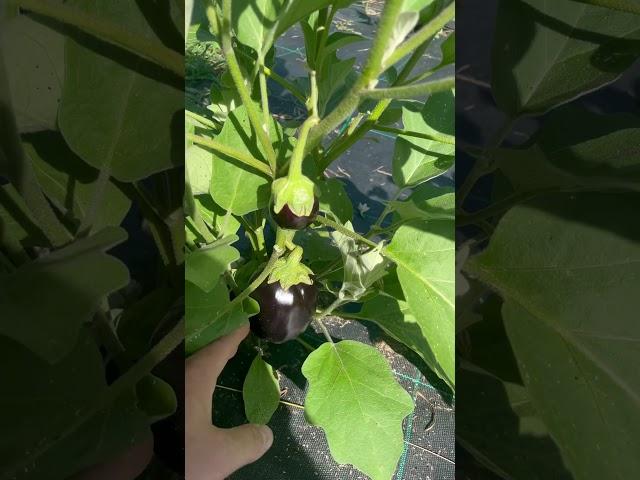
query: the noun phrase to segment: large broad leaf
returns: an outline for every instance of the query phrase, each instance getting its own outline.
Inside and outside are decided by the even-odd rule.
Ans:
[[[234,0],[232,8],[232,25],[240,42],[251,47],[263,56],[271,47],[276,39],[285,31],[296,23],[315,11],[328,6],[334,2],[330,0]],[[353,0],[341,0],[341,7],[346,7]]]
[[[47,480],[55,478],[68,478],[82,469],[120,454],[149,434],[148,419],[137,407],[134,390],[128,391],[69,435],[61,435],[90,409],[108,390],[100,351],[88,329],[83,329],[72,349],[54,365],[49,365],[20,345],[4,337],[0,337],[0,374],[5,392],[0,397],[0,421],[3,433],[0,437],[0,469],[6,477],[28,480]]]
[[[305,414],[309,422],[324,429],[333,458],[340,464],[351,464],[375,480],[387,480],[392,477],[403,449],[402,420],[413,411],[413,403],[409,395],[397,382],[385,358],[373,347],[354,341],[347,340],[334,344],[326,343],[309,355],[301,369],[310,384],[305,404]]]
[[[614,80],[633,63],[640,53],[640,26],[637,16],[573,2],[538,0],[519,0],[515,1],[501,1],[498,8],[496,32],[494,42],[492,85],[494,97],[501,109],[513,115],[525,113],[539,113],[597,88]]]
[[[190,355],[220,337],[236,329],[249,319],[247,315],[240,307],[230,309],[229,293],[225,282],[219,281],[211,292],[206,292],[190,282],[185,282],[185,318],[186,324],[185,331],[186,340],[185,351]]]
[[[401,187],[414,185],[435,177],[443,173],[453,165],[455,146],[432,140],[402,135],[398,135],[395,145],[392,170],[394,182]],[[414,102],[408,107],[402,107],[402,121],[406,130],[429,134],[436,134],[454,135],[454,96],[453,91],[432,94],[422,108],[420,103]]]
[[[186,156],[186,175],[190,183],[193,194],[197,195],[209,193],[211,183],[213,158],[212,153],[197,145],[191,145],[186,148],[185,154]]]
[[[59,134],[50,132],[44,132],[27,136],[24,144],[25,154],[33,165],[39,183],[48,198],[61,213],[64,219],[76,229],[92,207],[93,196],[98,180],[99,172],[85,163],[70,150]],[[94,216],[93,230],[98,231],[105,227],[120,225],[131,205],[131,201],[111,180],[105,183],[103,194]]]
[[[0,309],[4,318],[0,325],[0,333],[15,340],[46,360],[53,363],[65,356],[75,345],[80,327],[91,319],[99,305],[106,295],[126,285],[129,279],[128,271],[122,263],[103,252],[126,239],[126,232],[120,228],[110,227],[91,237],[76,241],[68,246],[21,267],[8,275],[0,277]]]
[[[203,291],[208,292],[214,288],[221,276],[229,267],[230,263],[240,258],[240,254],[237,249],[229,245],[238,240],[237,236],[233,235],[204,248],[190,253],[186,256],[185,265],[185,279],[201,288]]]
[[[455,332],[454,301],[455,296],[454,287],[455,268],[454,247],[454,219],[447,220],[415,221],[402,226],[398,229],[386,250],[387,255],[397,264],[397,273],[408,305],[419,325],[423,335],[428,342],[433,359],[430,365],[452,388],[455,384],[454,339]]]
[[[503,311],[504,322],[527,389],[537,410],[560,447],[566,461],[576,478],[633,478],[640,469],[635,440],[640,434],[640,423],[635,421],[640,403],[640,373],[637,367],[640,332],[637,316],[640,305],[637,287],[640,276],[640,223],[628,220],[636,217],[640,202],[638,195],[616,196],[601,194],[555,195],[513,208],[501,220],[487,250],[469,262],[469,270],[498,291],[505,300]]]
[[[93,167],[107,171],[118,180],[135,181],[182,163],[184,93],[181,82],[178,89],[176,79],[135,56],[125,55],[118,49],[88,37],[67,39],[66,56],[67,70],[58,120],[60,128],[69,146],[83,159]],[[73,6],[126,28],[147,41],[161,43],[136,2],[115,2],[108,0],[73,0]]]
[[[264,207],[268,204],[271,192],[269,179],[263,174],[229,157],[213,152],[213,168],[210,189],[211,195],[217,204],[236,215],[244,215]],[[241,106],[230,113],[216,141],[259,159],[266,158],[262,152],[262,147],[257,145],[257,140],[252,130],[245,106]],[[274,120],[270,125],[269,135],[281,162],[289,147],[288,141],[283,135],[282,129]]]
[[[267,424],[278,407],[280,399],[280,389],[277,375],[271,366],[262,359],[261,355],[257,355],[254,359],[249,369],[243,385],[243,396],[246,418],[250,423],[259,424]]]
[[[25,15],[20,15],[2,22],[0,43],[6,46],[3,51],[9,90],[18,128],[22,132],[28,132],[57,129],[57,115],[65,74],[64,48],[65,36],[51,28]]]

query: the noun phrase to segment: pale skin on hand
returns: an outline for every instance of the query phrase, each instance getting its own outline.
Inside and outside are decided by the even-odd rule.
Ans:
[[[238,469],[259,459],[271,447],[273,440],[273,432],[266,426],[248,424],[229,429],[221,429],[211,424],[212,410],[212,398],[217,379],[225,365],[236,354],[239,343],[248,335],[249,327],[246,325],[207,346],[189,358],[186,363],[185,374],[185,391],[186,403],[185,426],[185,448],[186,452],[185,467],[186,480],[222,480]]]

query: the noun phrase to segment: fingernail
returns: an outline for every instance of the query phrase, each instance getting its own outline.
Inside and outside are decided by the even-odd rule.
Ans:
[[[273,433],[271,429],[267,426],[265,425],[258,425],[258,428],[263,440],[264,445],[267,449],[270,448],[273,442]]]

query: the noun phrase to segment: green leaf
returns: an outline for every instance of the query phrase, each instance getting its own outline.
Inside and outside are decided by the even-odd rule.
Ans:
[[[22,266],[10,274],[0,278],[0,309],[3,313],[3,320],[0,324],[0,333],[9,337],[22,344],[39,356],[51,363],[58,361],[70,352],[77,340],[80,327],[90,320],[105,296],[125,286],[129,279],[128,271],[122,263],[103,252],[125,240],[126,232],[120,228],[110,227],[90,237],[82,239],[35,261]]]
[[[440,63],[439,68],[455,63],[455,36],[456,38],[455,31],[449,35],[441,45],[442,58]]]
[[[182,123],[174,120],[182,118],[184,106],[183,83],[178,86],[175,78],[167,74],[165,78],[158,78],[159,73],[148,62],[137,57],[128,58],[124,66],[119,49],[84,35],[80,41],[74,36],[67,39],[65,57],[67,72],[74,73],[66,75],[58,119],[59,127],[71,149],[93,167],[106,171],[119,180],[127,182],[138,180],[181,164],[183,152],[180,147],[179,156],[172,144],[184,135]],[[161,43],[137,3],[99,0],[73,0],[66,4],[126,28],[147,41]]]
[[[335,53],[324,57],[321,71],[318,76],[318,109],[321,115],[326,115],[330,110],[333,105],[334,95],[341,93],[348,81],[350,74],[354,72],[355,58],[339,59]]]
[[[185,282],[185,317],[186,325],[185,330],[186,342],[185,349],[187,354],[193,353],[220,337],[236,329],[249,319],[240,307],[229,309],[229,293],[225,282],[219,281],[211,292],[206,292],[190,282]]]
[[[455,192],[453,188],[449,187],[439,187],[429,183],[425,183],[418,186],[405,201],[392,201],[391,205],[394,211],[404,220],[422,219],[426,220],[454,218],[455,213]]]
[[[344,32],[337,31],[330,34],[327,39],[323,52],[323,58],[339,50],[339,49],[351,44],[361,42],[367,40],[362,36],[354,33]]]
[[[556,194],[514,207],[501,220],[487,249],[468,263],[469,271],[496,289],[505,300],[502,312],[506,327],[525,385],[536,408],[561,449],[565,460],[576,478],[632,478],[640,468],[640,460],[635,453],[635,440],[640,434],[640,424],[628,421],[636,415],[640,401],[640,376],[637,367],[639,328],[636,315],[640,307],[637,285],[640,274],[640,223],[628,221],[636,216],[640,204],[638,195],[576,194]],[[596,438],[594,442],[584,442],[585,438]]]
[[[204,291],[209,292],[216,286],[222,274],[229,268],[229,264],[239,259],[240,255],[237,249],[229,245],[239,239],[234,234],[233,236],[224,238],[215,244],[188,254],[185,263],[185,280],[186,280],[196,285]]]
[[[50,27],[26,15],[17,15],[9,20],[1,21],[2,25],[0,43],[6,46],[3,50],[3,54],[12,106],[16,116],[16,123],[20,132],[28,132],[57,129],[57,116],[65,75],[65,65],[64,52],[65,36]]]
[[[566,480],[573,478],[565,468],[559,451],[533,404],[525,387],[516,383],[504,381],[472,365],[465,364],[458,372],[459,386],[456,405],[456,439],[478,462],[502,478],[514,478],[526,480],[536,480],[543,478]],[[492,425],[490,429],[485,428],[488,423]]]
[[[85,163],[71,151],[59,134],[51,132],[44,132],[33,135],[26,136],[23,144],[26,156],[32,163],[39,183],[48,198],[62,214],[63,218],[75,228],[79,226],[85,215],[92,207],[93,196],[97,185],[99,172]],[[93,226],[94,231],[98,231],[105,227],[120,225],[131,205],[131,201],[113,181],[108,181],[105,185]]]
[[[207,222],[211,226],[223,237],[234,235],[237,233],[240,227],[240,222],[229,212],[225,212],[221,207],[217,205],[209,195],[202,195],[195,197],[196,206],[202,216]]]
[[[174,390],[171,385],[155,375],[150,374],[142,378],[142,379],[136,386],[136,391],[139,408],[148,416],[150,424],[172,415],[177,409],[177,398]]]
[[[15,265],[20,265],[30,260],[24,248],[37,245],[47,245],[46,239],[37,225],[23,199],[11,184],[0,185],[0,245],[12,260]]]
[[[243,396],[246,418],[250,423],[266,425],[270,420],[279,405],[280,397],[280,389],[277,375],[271,366],[262,359],[261,355],[257,355],[254,359],[249,369],[243,385]]]
[[[67,478],[86,467],[114,457],[149,434],[148,419],[137,407],[134,390],[127,391],[116,401],[90,419],[66,438],[59,435],[105,395],[107,388],[101,353],[88,329],[83,329],[71,349],[53,365],[46,363],[19,344],[5,337],[0,337],[0,372],[6,392],[0,398],[0,419],[3,434],[0,438],[0,470],[9,477],[9,468],[19,462],[25,463],[12,477],[29,480],[46,480],[54,478]],[[61,334],[57,331],[53,338]]]
[[[371,250],[363,254],[360,251],[358,243],[353,239],[336,230],[330,233],[332,239],[340,251],[342,255],[344,263],[344,279],[339,294],[339,298],[345,301],[355,301],[365,294],[368,288],[375,282],[386,274],[386,269],[387,263],[378,249]],[[351,223],[347,222],[344,226],[348,229],[353,231]]]
[[[348,314],[349,318],[353,317],[359,319],[372,321],[378,325],[393,338],[399,341],[417,353],[433,371],[438,372],[440,376],[444,376],[429,342],[428,332],[423,330],[421,323],[419,323],[406,302],[388,295],[382,294],[365,301],[360,311],[356,315]],[[449,340],[453,343],[453,337]]]
[[[454,219],[447,220],[415,221],[401,226],[396,232],[386,250],[387,256],[397,264],[397,273],[410,310],[416,318],[429,345],[436,364],[430,366],[453,388],[455,384],[454,338],[455,334],[454,301],[455,296],[454,287],[455,268],[454,247]]]
[[[213,166],[213,156],[211,152],[197,145],[190,145],[186,150],[186,174],[191,185],[192,191],[194,195],[207,194],[210,188]]]
[[[355,341],[347,340],[335,344],[325,343],[308,356],[302,367],[302,372],[309,382],[309,388],[305,404],[305,415],[309,422],[324,429],[332,456],[340,464],[351,464],[375,480],[386,480],[392,477],[404,446],[402,427],[402,420],[413,411],[414,406],[410,396],[397,382],[385,358],[373,347]]]
[[[281,34],[316,10],[329,6],[333,2],[329,0],[234,0],[232,10],[232,25],[239,41],[263,55],[271,48],[274,42]],[[342,2],[346,7],[352,0],[343,1]]]
[[[640,53],[640,27],[638,16],[571,2],[549,2],[545,0],[523,0],[515,2],[499,2],[494,41],[492,84],[493,95],[502,110],[514,116],[526,113],[542,113],[560,104],[612,82],[635,61]]]
[[[213,170],[211,179],[210,192],[216,203],[226,210],[238,215],[243,215],[267,206],[271,194],[269,179],[262,174],[228,157],[214,152],[213,157]],[[225,122],[221,132],[216,138],[218,142],[251,155],[258,159],[266,157],[262,154],[262,147],[257,145],[257,140],[252,131],[245,106],[241,106],[229,114],[229,118]],[[288,140],[283,141],[283,133],[281,128],[274,119],[270,126],[269,134],[279,158],[283,159],[288,149]]]
[[[426,139],[399,135],[396,140],[392,166],[394,183],[401,187],[419,184],[443,173],[453,165],[455,146]],[[402,119],[405,129],[429,134],[439,134],[454,135],[454,95],[452,90],[431,95],[421,110],[417,110],[421,104],[415,103],[410,107],[403,107]]]
[[[318,183],[317,185],[320,191],[319,202],[319,211],[333,214],[342,223],[352,220],[353,214],[353,207],[350,199],[344,187],[344,184],[338,179],[332,178]]]
[[[382,68],[385,69],[391,65],[386,64],[390,56],[391,56],[417,24],[419,19],[419,13],[416,11],[410,11],[406,9],[398,15],[392,31],[385,46],[384,52],[382,58]]]

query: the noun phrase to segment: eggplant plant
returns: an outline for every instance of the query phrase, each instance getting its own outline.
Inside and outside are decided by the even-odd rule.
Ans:
[[[323,428],[335,461],[352,464],[373,479],[391,479],[404,447],[402,422],[414,410],[413,400],[397,382],[384,356],[374,347],[348,339],[335,340],[325,322],[329,317],[376,322],[391,337],[411,348],[453,391],[455,385],[454,344],[454,190],[430,182],[454,166],[454,3],[429,0],[386,0],[374,40],[335,28],[335,14],[353,2],[324,0],[279,2],[239,0],[205,0],[195,6],[205,13],[209,28],[203,29],[224,56],[225,67],[213,83],[207,108],[197,104],[186,110],[185,266],[186,354],[190,355],[248,321],[266,349],[270,342],[293,341],[309,324],[327,340],[309,354],[301,368],[309,386],[304,406],[307,421]],[[324,175],[329,166],[374,130],[396,136],[392,164],[396,193],[367,232],[356,232],[353,226],[353,205],[342,182]],[[281,391],[260,349],[245,383],[245,402],[248,421],[266,423],[277,407]],[[303,32],[307,75],[290,79],[275,71],[274,53],[279,38],[298,24]],[[302,119],[283,121],[270,112],[273,85],[286,90],[305,111]],[[360,42],[369,52],[356,74],[354,58],[344,58],[346,46]],[[434,52],[439,61],[424,67],[425,52]],[[190,33],[202,34],[203,27],[194,24]]]

